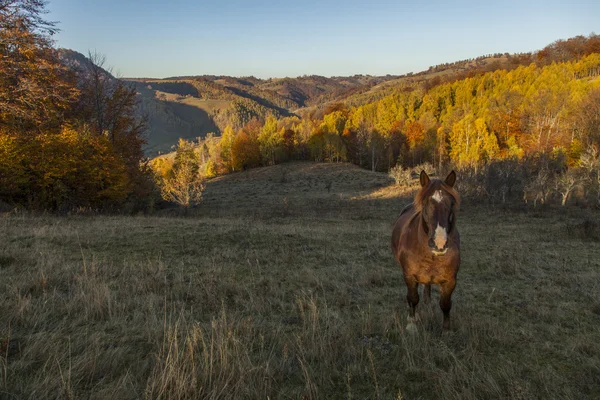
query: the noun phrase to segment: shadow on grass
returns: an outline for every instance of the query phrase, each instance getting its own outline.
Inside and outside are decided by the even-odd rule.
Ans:
[[[171,151],[171,147],[176,144],[179,139],[194,140],[199,137],[205,137],[208,132],[220,132],[212,119],[206,111],[197,107],[177,102],[165,101],[161,101],[162,111],[160,114],[149,116],[149,124],[152,128],[148,134],[147,140],[147,144],[143,150],[148,154],[158,154],[158,152],[167,152]],[[182,122],[175,124],[166,123],[171,119]]]

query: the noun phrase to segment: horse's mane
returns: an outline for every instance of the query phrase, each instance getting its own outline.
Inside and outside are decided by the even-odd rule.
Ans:
[[[459,206],[460,202],[460,197],[457,191],[442,181],[437,179],[433,179],[417,193],[415,197],[413,203],[416,214],[422,211],[423,204],[423,200],[433,195],[434,192],[438,190],[442,190],[451,195],[454,199],[454,211],[456,211]]]

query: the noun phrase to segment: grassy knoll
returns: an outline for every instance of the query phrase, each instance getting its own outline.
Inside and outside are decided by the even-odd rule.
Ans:
[[[433,304],[419,304],[419,332],[415,337],[406,332],[405,286],[389,249],[391,226],[411,190],[395,188],[388,177],[341,164],[298,163],[265,168],[215,179],[208,183],[203,204],[183,217],[167,211],[157,216],[56,216],[11,214],[0,216],[0,399],[110,398],[309,399],[337,398],[366,399],[598,398],[600,394],[600,245],[597,228],[598,212],[575,209],[509,210],[464,204],[457,220],[463,243],[463,259],[452,311],[453,331],[442,332],[436,291]]]

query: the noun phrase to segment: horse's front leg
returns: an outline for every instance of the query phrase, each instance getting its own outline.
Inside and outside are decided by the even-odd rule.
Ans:
[[[451,297],[456,285],[456,280],[457,279],[453,278],[446,282],[439,285],[440,289],[440,306],[442,310],[443,314],[443,329],[450,329],[450,312],[452,304]]]
[[[424,301],[427,305],[431,300],[431,284],[425,284],[424,286],[423,293]]]
[[[407,301],[410,307],[409,312],[408,320],[408,324],[406,328],[409,331],[416,331],[416,325],[414,324],[416,307],[419,302],[418,283],[415,278],[405,276],[405,280],[407,287]]]

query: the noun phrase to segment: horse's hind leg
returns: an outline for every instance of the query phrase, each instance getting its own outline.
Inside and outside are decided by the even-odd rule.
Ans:
[[[440,306],[443,312],[443,329],[450,329],[450,312],[452,304],[451,297],[453,292],[456,285],[456,281],[457,280],[453,279],[440,285]]]
[[[423,293],[424,301],[425,303],[429,303],[431,300],[431,284],[425,284],[424,287]]]

